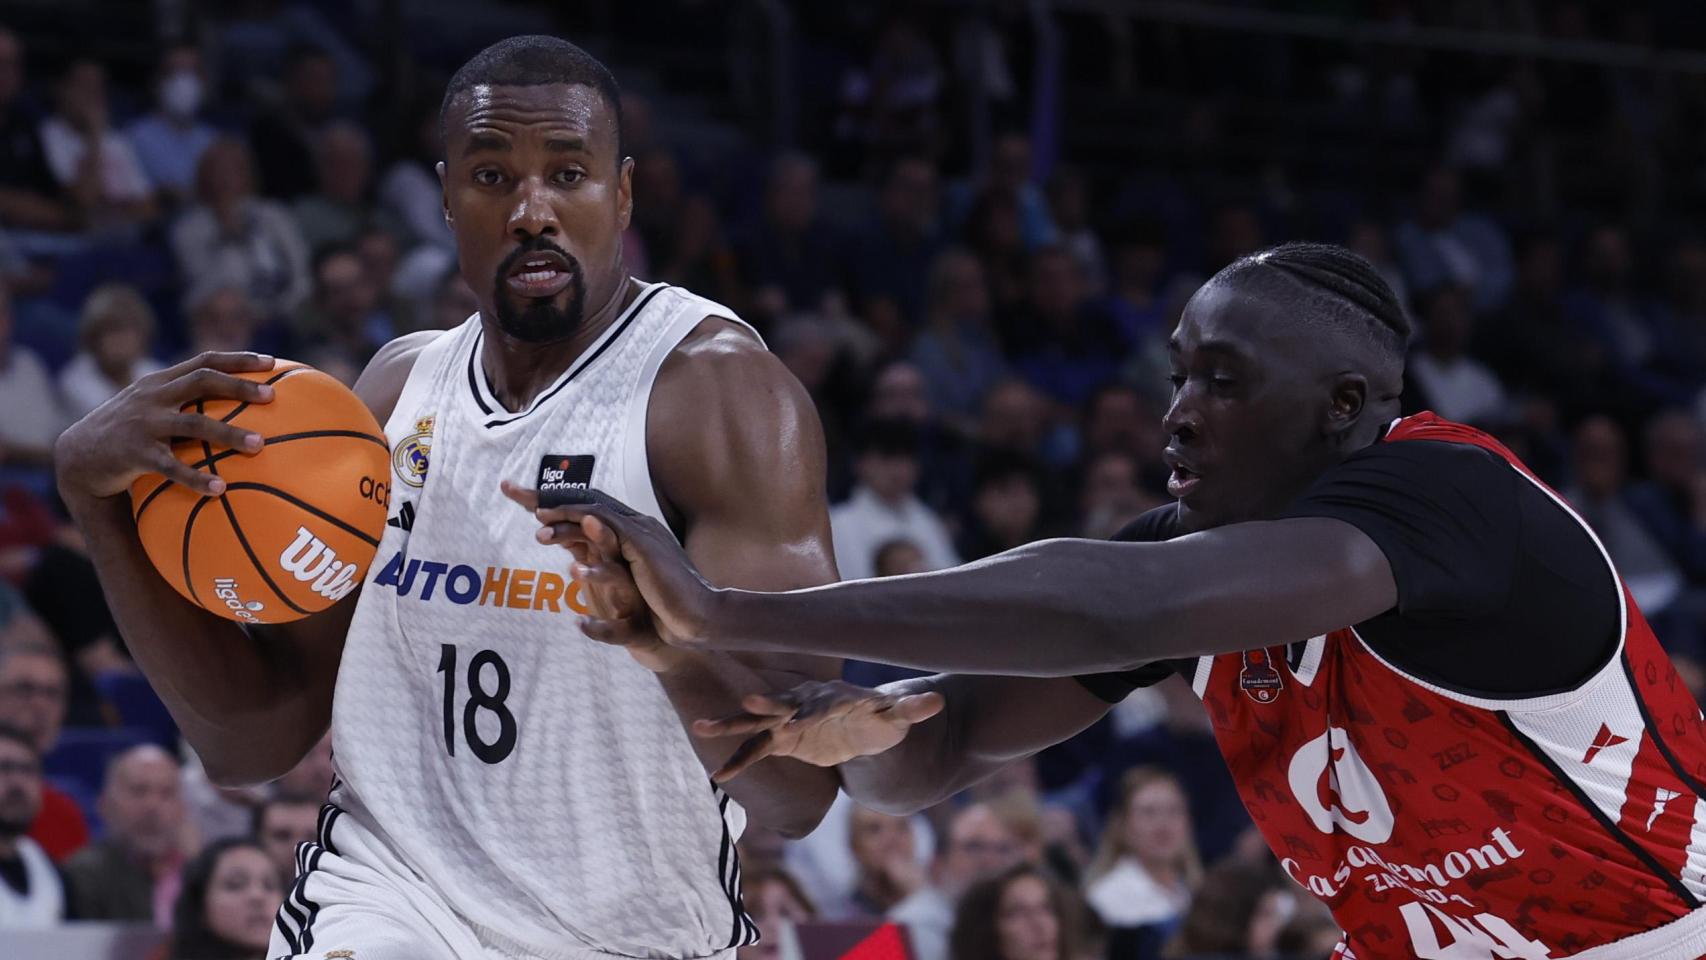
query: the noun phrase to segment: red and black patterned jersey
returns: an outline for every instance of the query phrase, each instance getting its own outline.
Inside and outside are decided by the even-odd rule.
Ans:
[[[1207,706],[1219,745],[1252,818],[1292,878],[1329,905],[1348,935],[1340,953],[1348,958],[1690,960],[1706,955],[1706,736],[1701,713],[1588,526],[1504,447],[1478,431],[1424,413],[1396,422],[1368,461],[1328,475],[1290,513],[1342,518],[1366,532],[1389,557],[1399,590],[1398,608],[1379,618],[1300,643],[1248,650],[1177,664]],[[1401,498],[1362,495],[1417,467],[1414,453],[1479,458],[1497,471],[1445,494],[1431,478]],[[1104,697],[1120,689],[1117,675],[1083,679]],[[1124,689],[1154,677],[1133,672]]]

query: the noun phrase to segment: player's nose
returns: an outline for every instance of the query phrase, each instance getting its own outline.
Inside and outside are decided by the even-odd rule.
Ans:
[[[1176,392],[1163,419],[1163,427],[1168,435],[1187,442],[1196,438],[1201,433],[1202,423],[1200,410],[1194,401],[1194,393],[1189,384]]]
[[[540,236],[555,236],[561,234],[561,224],[544,183],[538,178],[531,177],[524,180],[515,193],[515,202],[509,216],[507,225],[513,237],[523,241]]]

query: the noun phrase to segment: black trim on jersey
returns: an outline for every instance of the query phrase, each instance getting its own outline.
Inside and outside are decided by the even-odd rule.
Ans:
[[[480,352],[480,347],[483,340],[483,329],[476,334],[476,340],[470,353],[467,373],[470,392],[483,413],[490,415],[494,412],[485,402],[481,395],[475,370]]]
[[[597,348],[578,362],[554,385],[546,392],[533,400],[528,409],[505,418],[501,417],[486,421],[483,426],[489,428],[510,424],[530,416],[577,377],[611,347],[633,323],[651,300],[659,293],[668,288],[668,284],[658,283],[629,306],[616,329],[599,344]],[[470,355],[469,366],[470,387],[483,412],[489,415],[494,413],[480,397],[474,370],[477,365],[479,341]]]
[[[713,781],[710,786],[720,798],[718,802],[718,815],[722,825],[722,836],[718,862],[719,881],[731,908],[733,920],[730,940],[725,950],[754,944],[760,941],[761,935],[744,909],[744,899],[739,890],[741,870],[738,852],[728,826],[726,810],[731,798]]]
[[[1654,722],[1647,704],[1641,694],[1634,675],[1632,666],[1625,651],[1621,658],[1625,676],[1632,692],[1647,732],[1652,738],[1660,754],[1679,779],[1693,791],[1697,800],[1706,799],[1706,792],[1701,783],[1684,768],[1660,734],[1658,725]]]
[[[1671,874],[1641,845],[1618,828],[1616,824],[1586,795],[1575,781],[1567,776],[1551,757],[1541,750],[1536,743],[1517,727],[1507,711],[1500,710],[1495,713],[1509,732],[1526,747],[1535,758],[1540,761],[1555,779],[1566,787],[1574,798],[1589,812],[1605,831],[1629,851],[1653,873],[1664,880],[1669,889],[1691,909],[1702,907],[1702,902],[1689,891],[1679,875]]]
[[[298,874],[275,916],[275,924],[294,954],[302,954],[312,949],[314,941],[312,928],[320,910],[318,902],[307,895],[306,880],[317,870],[324,852],[337,853],[331,841],[333,823],[344,812],[334,804],[326,803],[321,809],[316,830],[316,840],[302,842],[297,849]],[[286,915],[297,925],[294,934],[285,920]]]

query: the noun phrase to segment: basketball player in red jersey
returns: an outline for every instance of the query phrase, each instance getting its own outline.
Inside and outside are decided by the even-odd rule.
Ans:
[[[1249,256],[1224,269],[1193,297],[1170,344],[1174,396],[1165,420],[1174,503],[1135,520],[1118,543],[1060,540],[1037,543],[950,571],[773,594],[712,589],[655,526],[604,503],[542,513],[546,536],[569,542],[598,587],[600,622],[588,628],[608,642],[806,651],[998,677],[947,674],[870,692],[831,682],[748,700],[749,714],[700,726],[705,733],[757,732],[722,775],[759,756],[782,754],[839,766],[846,789],[866,803],[905,811],[948,796],[1007,762],[1078,733],[1133,688],[1180,672],[1204,701],[1245,805],[1290,877],[1327,903],[1346,932],[1344,958],[1689,960],[1706,954],[1706,745],[1700,713],[1586,524],[1494,439],[1428,414],[1396,418],[1407,326],[1390,289],[1366,263],[1341,248],[1296,243]],[[650,609],[625,620],[635,582]]]

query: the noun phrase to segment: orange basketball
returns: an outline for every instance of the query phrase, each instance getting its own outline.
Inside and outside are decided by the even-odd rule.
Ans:
[[[130,489],[139,537],[155,567],[180,594],[211,612],[239,622],[264,624],[292,621],[327,608],[358,587],[374,557],[386,522],[391,467],[388,445],[372,413],[352,391],[325,373],[295,362],[281,360],[270,370],[236,375],[273,385],[275,399],[262,405],[220,399],[187,403],[182,410],[200,412],[262,435],[266,444],[254,455],[193,440],[179,440],[172,448],[179,459],[201,470],[211,470],[227,482],[222,497],[207,497],[156,474],[142,476]]]

